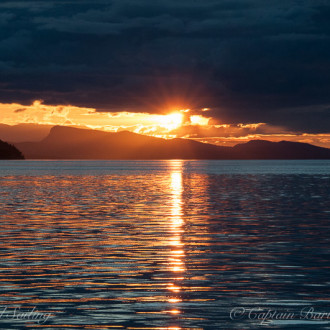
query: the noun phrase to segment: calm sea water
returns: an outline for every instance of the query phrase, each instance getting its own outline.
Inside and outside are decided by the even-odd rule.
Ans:
[[[0,161],[0,237],[1,243],[0,284],[0,327],[6,329],[259,329],[330,329],[329,271],[330,267],[330,161],[188,161],[172,160],[168,161]]]

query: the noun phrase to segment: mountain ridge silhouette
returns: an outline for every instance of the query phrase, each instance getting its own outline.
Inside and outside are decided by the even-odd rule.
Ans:
[[[305,143],[284,141],[278,142],[274,142],[263,140],[252,140],[246,143],[237,145],[233,147],[218,146],[187,139],[183,139],[177,138],[168,140],[139,134],[127,131],[115,132],[108,132],[63,126],[54,126],[46,137],[39,142],[31,142],[15,143],[15,146],[29,159],[330,159],[330,149],[320,147]]]

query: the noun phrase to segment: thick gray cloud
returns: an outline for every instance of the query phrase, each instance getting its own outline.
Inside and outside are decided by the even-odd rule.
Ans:
[[[206,0],[202,1],[182,0],[170,0],[54,1],[10,1],[0,2],[0,102],[17,102],[28,104],[37,99],[42,99],[48,104],[71,104],[81,106],[95,107],[100,111],[140,111],[159,112],[172,103],[187,107],[212,107],[211,115],[223,122],[233,123],[244,122],[265,122],[299,131],[318,132],[328,132],[330,125],[330,24],[330,4],[325,0],[277,1],[246,0],[236,1]]]

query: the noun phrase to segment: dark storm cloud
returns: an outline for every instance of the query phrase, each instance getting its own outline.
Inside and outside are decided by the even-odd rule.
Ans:
[[[253,0],[235,1],[207,0],[203,1],[183,0],[166,0],[60,1],[1,1],[0,9],[0,101],[28,104],[37,99],[42,99],[48,104],[71,104],[81,106],[95,107],[100,111],[117,110],[159,112],[166,106],[177,104],[186,107],[212,107],[210,115],[224,122],[232,123],[247,122],[265,122],[300,131],[319,132],[329,131],[330,123],[329,113],[330,101],[330,5],[326,0],[270,1]]]

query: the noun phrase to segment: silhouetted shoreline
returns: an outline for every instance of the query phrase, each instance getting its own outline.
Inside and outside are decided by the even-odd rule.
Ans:
[[[0,159],[3,160],[15,159],[19,160],[20,159],[24,159],[24,157],[22,153],[14,146],[6,142],[0,140]]]

